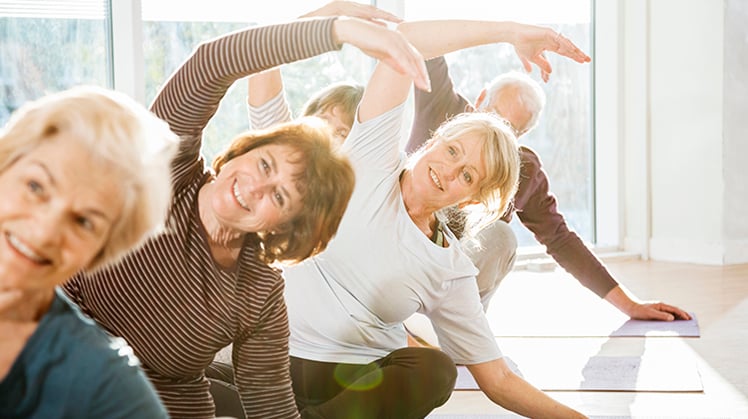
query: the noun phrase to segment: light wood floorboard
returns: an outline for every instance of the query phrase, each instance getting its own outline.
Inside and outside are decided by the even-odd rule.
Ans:
[[[538,345],[545,348],[571,347],[603,354],[632,356],[653,351],[667,350],[668,346],[693,354],[702,380],[703,392],[672,393],[668,392],[619,392],[579,391],[547,392],[550,396],[575,408],[590,416],[646,418],[748,418],[748,363],[746,359],[748,343],[748,265],[720,266],[709,266],[675,263],[633,261],[609,262],[608,267],[617,279],[640,298],[648,300],[662,300],[697,314],[701,334],[700,338],[577,338],[499,338],[502,349],[511,349],[513,345]],[[478,391],[456,391],[446,404],[432,414],[487,414],[506,415],[510,413],[494,404]],[[537,315],[554,315],[541,307],[533,307]],[[547,275],[558,275],[558,270]],[[512,298],[503,294],[501,298]]]

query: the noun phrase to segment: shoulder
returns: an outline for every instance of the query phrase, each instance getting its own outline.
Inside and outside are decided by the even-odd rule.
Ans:
[[[532,149],[523,145],[519,147],[520,150],[521,170],[520,182],[524,179],[534,178],[543,172],[543,164],[539,155]]]
[[[90,318],[81,313],[80,309],[66,298],[57,296],[66,307],[58,312],[60,319],[60,327],[66,329],[65,334],[61,340],[63,346],[69,346],[75,350],[67,355],[69,360],[75,364],[96,365],[110,369],[137,367],[139,363],[132,350],[123,338],[113,337],[108,334]]]
[[[246,291],[253,299],[266,298],[266,294],[274,290],[283,285],[283,279],[281,275],[280,270],[261,261],[258,256],[260,244],[251,240],[247,240],[240,256],[239,264],[237,273],[240,290]]]

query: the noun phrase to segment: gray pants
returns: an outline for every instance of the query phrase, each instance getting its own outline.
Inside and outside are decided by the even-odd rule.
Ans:
[[[506,222],[499,220],[482,229],[474,240],[465,240],[463,247],[465,251],[479,271],[477,278],[479,293],[485,312],[488,308],[489,302],[503,279],[513,268],[516,259],[517,241],[515,234]]]
[[[498,220],[479,231],[476,238],[463,240],[462,246],[465,251],[479,271],[476,278],[482,305],[485,311],[487,311],[489,303],[505,276],[512,270],[516,259],[517,241],[515,234],[506,222]],[[438,340],[431,324],[427,317],[418,313],[416,313],[404,322],[409,333],[434,346],[438,346]]]

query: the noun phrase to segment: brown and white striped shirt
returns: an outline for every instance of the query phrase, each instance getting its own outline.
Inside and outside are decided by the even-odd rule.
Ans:
[[[124,337],[132,346],[172,417],[213,417],[215,412],[204,370],[222,347],[232,344],[235,379],[248,418],[298,418],[288,368],[288,319],[283,297],[283,282],[279,272],[259,261],[254,236],[247,237],[235,268],[227,269],[220,266],[212,258],[206,234],[198,216],[198,192],[211,175],[200,156],[202,132],[231,84],[242,77],[278,65],[306,58],[339,48],[332,36],[333,17],[253,28],[232,33],[200,45],[191,56],[170,78],[153,103],[151,110],[169,123],[172,130],[181,137],[180,151],[173,164],[174,195],[166,233],[155,238],[117,264],[94,274],[77,276],[65,286],[65,291],[85,312],[114,335]]]

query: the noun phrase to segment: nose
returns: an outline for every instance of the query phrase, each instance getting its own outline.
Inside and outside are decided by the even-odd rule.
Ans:
[[[264,195],[269,192],[273,189],[272,185],[265,182],[258,182],[253,184],[249,192],[256,199],[260,198]]]
[[[454,166],[447,167],[445,173],[445,177],[448,181],[452,181],[456,179],[459,174],[461,170],[460,166],[456,165],[452,165]]]
[[[31,228],[31,237],[38,246],[42,247],[58,245],[63,237],[63,231],[66,227],[65,216],[62,211],[56,208],[47,207],[42,210],[38,211],[34,224]]]

